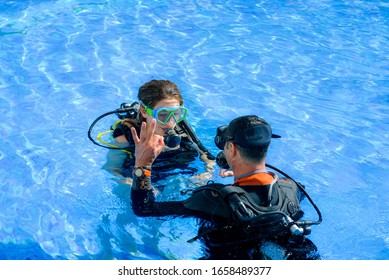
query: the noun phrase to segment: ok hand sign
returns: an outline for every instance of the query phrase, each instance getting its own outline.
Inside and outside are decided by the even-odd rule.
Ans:
[[[142,122],[141,126],[140,137],[138,137],[137,132],[133,126],[131,129],[132,136],[136,147],[135,150],[135,157],[136,159],[135,163],[135,167],[146,167],[151,168],[152,164],[156,158],[161,152],[165,145],[162,136],[155,134],[156,120],[152,119],[150,124],[146,124],[146,122]]]

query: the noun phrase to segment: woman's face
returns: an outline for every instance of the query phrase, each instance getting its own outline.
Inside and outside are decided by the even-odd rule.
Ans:
[[[175,98],[171,98],[167,99],[164,99],[158,102],[152,110],[156,110],[162,108],[175,108],[180,106],[180,105],[179,101]],[[162,124],[158,122],[155,131],[156,134],[163,136],[165,136],[165,130],[170,128],[174,128],[176,124],[174,118],[170,118],[166,124]],[[147,114],[143,108],[142,107],[141,113],[144,118],[146,118],[147,123],[150,123],[153,118],[153,117]]]

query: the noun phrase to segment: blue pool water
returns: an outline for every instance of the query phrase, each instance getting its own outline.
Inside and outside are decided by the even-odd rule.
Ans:
[[[96,117],[136,98],[138,86],[151,79],[170,79],[178,84],[190,111],[189,120],[201,140],[214,153],[218,152],[212,140],[216,127],[244,114],[257,114],[270,122],[275,133],[282,135],[282,139],[273,141],[268,157],[269,162],[305,184],[311,196],[322,212],[324,220],[322,224],[313,228],[310,238],[317,246],[324,260],[360,260],[389,259],[389,184],[387,180],[389,164],[389,3],[385,1],[330,0],[304,1],[246,1],[186,0],[182,1],[96,0],[0,1],[0,259],[198,259],[201,255],[201,244],[185,242],[196,235],[196,221],[192,219],[171,218],[167,219],[139,218],[134,215],[128,202],[129,188],[103,169],[107,150],[94,145],[87,139],[87,130]],[[185,175],[170,178],[160,199],[181,199],[178,190],[187,187]],[[315,212],[306,200],[303,205],[307,218],[316,219]],[[95,129],[99,132],[108,129],[114,118],[108,117]],[[198,161],[193,164],[201,171],[205,167]],[[225,181],[214,175],[214,181]]]

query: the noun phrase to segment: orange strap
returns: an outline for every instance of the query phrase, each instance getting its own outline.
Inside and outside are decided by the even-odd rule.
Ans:
[[[270,172],[270,174],[265,172],[261,172],[261,173],[254,174],[244,177],[240,178],[234,182],[234,185],[239,186],[258,186],[271,184],[274,179]]]

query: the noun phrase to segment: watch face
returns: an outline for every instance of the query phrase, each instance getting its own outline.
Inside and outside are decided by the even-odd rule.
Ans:
[[[144,173],[142,169],[140,168],[136,168],[134,171],[135,176],[140,177],[142,177]]]

